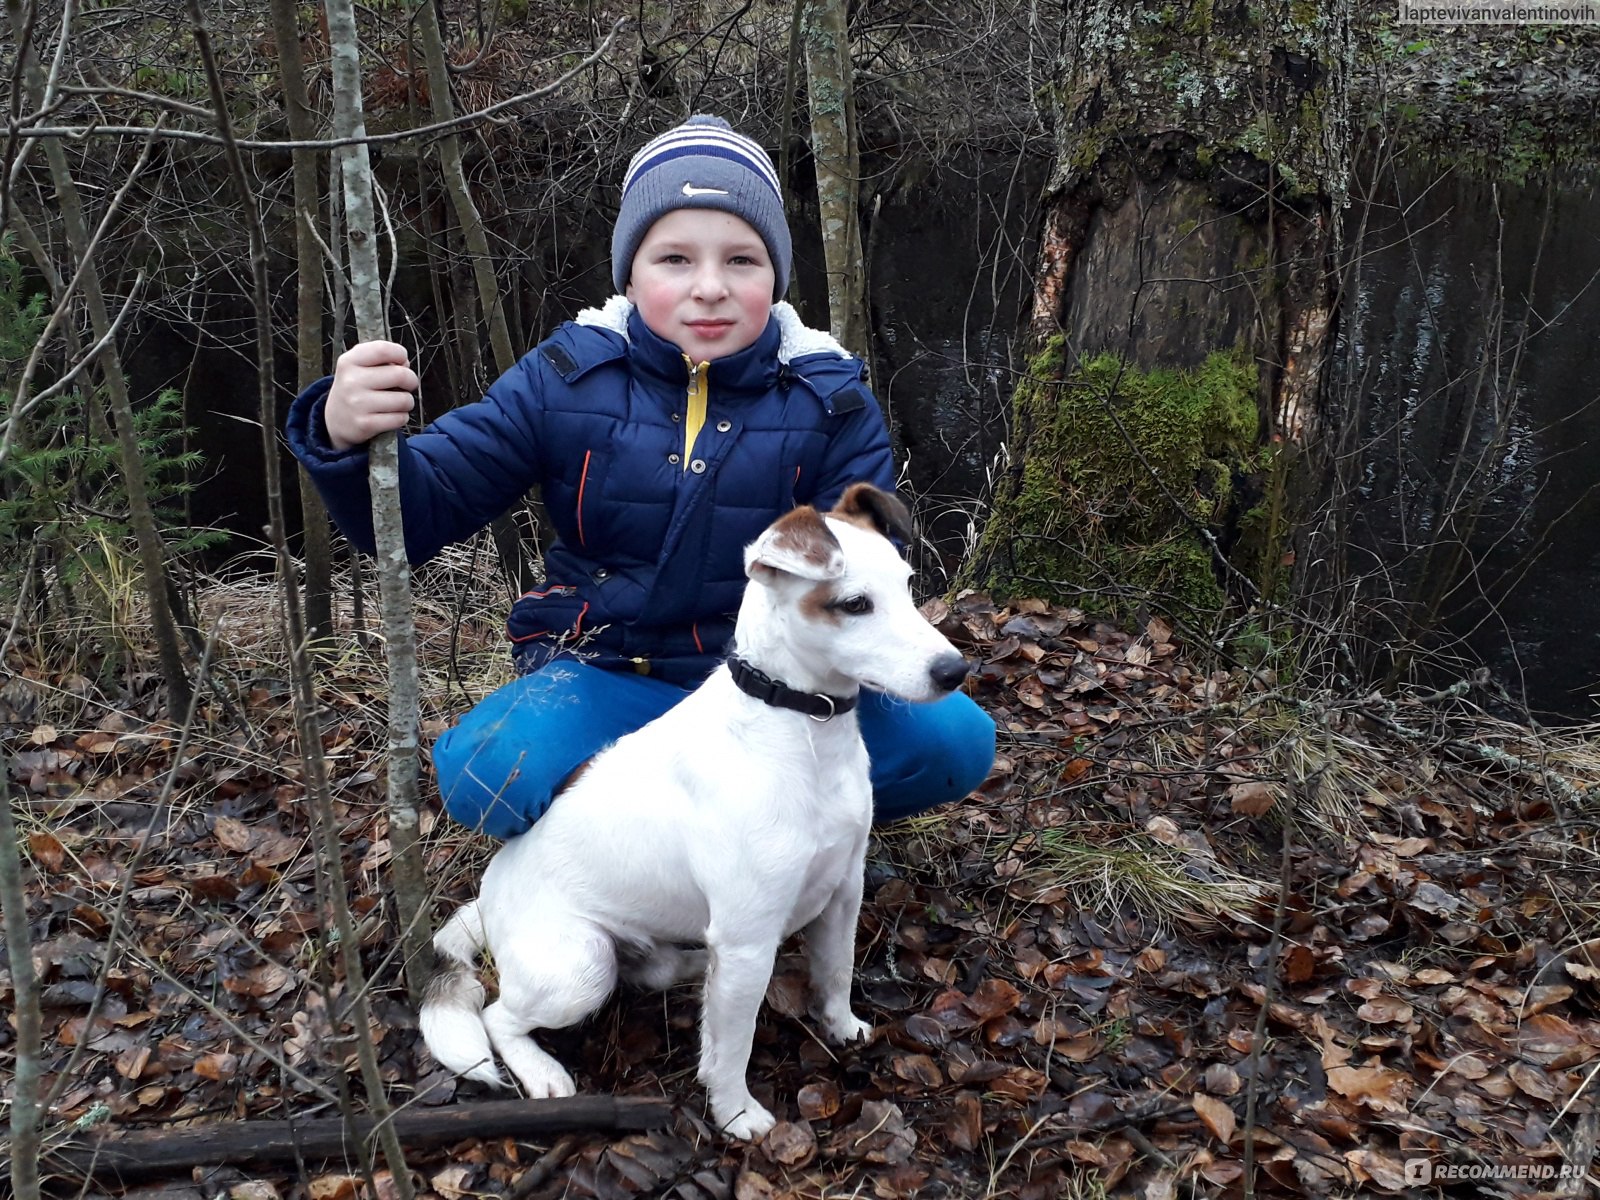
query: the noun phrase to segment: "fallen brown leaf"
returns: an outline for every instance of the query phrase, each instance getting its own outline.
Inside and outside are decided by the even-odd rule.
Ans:
[[[1411,1092],[1413,1082],[1410,1076],[1381,1066],[1355,1067],[1344,1066],[1331,1069],[1327,1073],[1329,1087],[1341,1095],[1361,1104],[1384,1111],[1403,1112]]]
[[[908,1082],[918,1084],[927,1089],[935,1089],[944,1085],[944,1078],[938,1067],[929,1056],[921,1054],[897,1055],[890,1059],[890,1068],[897,1077]]]
[[[987,1022],[1010,1013],[1020,1002],[1021,994],[1016,987],[1009,982],[991,977],[985,978],[965,1001],[965,1007],[982,1022]]]
[[[779,1122],[766,1136],[761,1144],[763,1152],[774,1162],[786,1167],[798,1167],[806,1165],[817,1155],[817,1140],[809,1124],[802,1122]]]
[[[977,1094],[969,1091],[957,1093],[943,1127],[945,1137],[955,1148],[969,1152],[977,1149],[983,1133],[982,1106]]]
[[[192,1069],[200,1077],[220,1082],[230,1079],[237,1073],[239,1060],[237,1055],[230,1053],[213,1053],[202,1056],[195,1062]]]
[[[1277,799],[1276,791],[1273,787],[1263,782],[1254,780],[1236,784],[1227,789],[1226,795],[1233,812],[1249,816],[1260,816],[1272,809]]]
[[[831,1083],[809,1084],[802,1087],[797,1097],[797,1105],[802,1116],[808,1120],[822,1120],[830,1118],[839,1110],[841,1104],[839,1089]]]
[[[1196,1092],[1192,1098],[1193,1109],[1202,1122],[1217,1140],[1226,1146],[1231,1142],[1237,1123],[1235,1114],[1229,1105],[1223,1101],[1203,1093]]]
[[[311,1180],[309,1187],[310,1200],[354,1200],[361,1180],[356,1176],[337,1174],[318,1176]]]

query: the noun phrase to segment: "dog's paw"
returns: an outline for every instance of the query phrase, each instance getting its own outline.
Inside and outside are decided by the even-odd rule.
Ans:
[[[752,1141],[766,1134],[776,1123],[775,1117],[756,1101],[751,1099],[729,1119],[723,1120],[719,1118],[719,1124],[723,1132],[731,1138]]]
[[[870,1039],[873,1029],[871,1024],[858,1018],[852,1013],[847,1012],[842,1018],[824,1020],[824,1029],[829,1038],[837,1044],[846,1045]]]
[[[515,1072],[526,1096],[530,1099],[563,1098],[575,1095],[577,1088],[569,1073],[552,1060],[549,1064],[530,1064]]]

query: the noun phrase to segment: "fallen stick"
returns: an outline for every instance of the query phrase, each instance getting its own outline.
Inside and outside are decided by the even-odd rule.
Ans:
[[[341,1117],[221,1123],[118,1134],[107,1132],[47,1147],[41,1167],[59,1177],[70,1172],[83,1179],[101,1177],[148,1177],[200,1165],[249,1164],[292,1164],[296,1159],[325,1160],[354,1154],[353,1139],[370,1135],[373,1119],[363,1116],[352,1131]],[[671,1106],[663,1099],[580,1096],[560,1099],[491,1101],[454,1105],[434,1110],[404,1109],[391,1117],[401,1143],[408,1148],[430,1148],[467,1139],[512,1136],[534,1137],[573,1131],[643,1131],[667,1124]]]

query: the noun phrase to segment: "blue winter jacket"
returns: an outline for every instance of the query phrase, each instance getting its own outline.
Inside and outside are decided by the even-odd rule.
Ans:
[[[850,483],[864,480],[892,490],[894,466],[881,409],[862,380],[862,366],[827,335],[806,328],[788,304],[777,304],[762,336],[748,349],[710,363],[705,424],[683,462],[690,366],[677,346],[651,333],[625,298],[617,298],[564,324],[497,381],[482,401],[451,411],[399,442],[400,485],[407,554],[413,564],[425,562],[446,544],[469,537],[539,484],[558,539],[545,554],[545,579],[514,603],[507,626],[515,657],[524,671],[572,655],[606,668],[638,670],[687,687],[706,677],[726,649],[745,584],[742,549],[774,520],[800,503],[830,508]],[[332,379],[323,379],[298,396],[286,420],[289,447],[307,468],[338,527],[359,550],[374,550],[365,448],[337,452],[328,441],[321,408]]]

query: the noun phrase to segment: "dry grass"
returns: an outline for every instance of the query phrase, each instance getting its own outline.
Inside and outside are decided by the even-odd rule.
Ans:
[[[1105,916],[1131,912],[1163,932],[1178,924],[1205,927],[1223,914],[1251,907],[1266,892],[1264,886],[1227,868],[1203,851],[1165,845],[1141,833],[1128,833],[1106,840],[1099,825],[1047,829],[1036,834],[1037,858],[1048,886],[1066,888],[1078,905]]]

